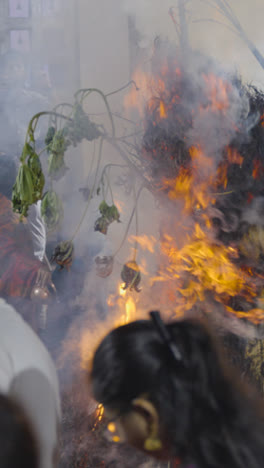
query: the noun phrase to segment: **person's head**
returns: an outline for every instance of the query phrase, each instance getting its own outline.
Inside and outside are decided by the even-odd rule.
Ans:
[[[217,379],[214,370],[218,366],[218,358],[210,336],[205,328],[199,322],[184,321],[174,322],[164,326],[171,337],[171,344],[169,345],[157,328],[153,321],[138,321],[119,327],[108,334],[99,346],[94,355],[91,377],[92,389],[95,399],[103,404],[110,419],[118,418],[116,424],[121,439],[126,440],[139,448],[163,456],[167,452],[174,452],[173,455],[183,455],[192,436],[193,426],[202,417],[202,407],[206,404],[211,392],[212,378]],[[176,347],[178,358],[174,356],[170,346]],[[200,410],[194,407],[199,402]]]
[[[104,405],[106,414],[111,423],[107,426],[113,433],[113,440],[127,442],[157,458],[166,458],[179,457],[182,461],[190,456],[205,466],[220,466],[212,461],[218,449],[227,466],[241,466],[237,464],[228,464],[232,458],[229,445],[222,433],[223,427],[237,424],[239,429],[240,422],[241,398],[223,369],[212,335],[202,323],[188,320],[176,321],[166,325],[161,321],[165,330],[160,330],[154,320],[134,322],[115,329],[106,336],[97,349],[94,355],[90,379],[93,394],[96,400]],[[246,416],[241,424],[245,424]]]
[[[7,396],[0,394],[0,464],[1,468],[38,468],[39,466],[36,442],[30,425],[21,407]]]
[[[0,193],[9,199],[11,199],[12,193],[12,189],[15,182],[17,169],[16,164],[15,158],[9,155],[10,154],[2,153],[0,151]]]

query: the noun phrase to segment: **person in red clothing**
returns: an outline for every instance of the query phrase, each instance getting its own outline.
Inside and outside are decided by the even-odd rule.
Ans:
[[[173,468],[180,466],[202,468],[259,468],[263,466],[264,454],[264,417],[263,404],[258,403],[251,390],[246,392],[240,378],[223,363],[215,340],[203,322],[187,319],[164,324],[158,311],[153,311],[150,320],[136,321],[112,330],[99,345],[93,358],[90,380],[93,396],[105,407],[105,414],[109,421],[108,434],[114,442],[126,442],[156,458],[168,461]]]
[[[19,219],[19,215],[13,212],[11,200],[12,188],[16,175],[16,165],[13,158],[5,154],[0,154],[0,296],[13,304],[25,317],[34,327],[34,308],[32,304],[32,299],[46,300],[49,294],[49,289],[52,285],[51,274],[47,266],[34,255],[34,251],[30,229],[26,218],[21,222]]]

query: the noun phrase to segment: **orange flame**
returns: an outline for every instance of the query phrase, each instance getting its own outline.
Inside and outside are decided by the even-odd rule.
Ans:
[[[221,78],[211,73],[207,75],[204,74],[203,77],[207,87],[209,103],[206,107],[207,110],[211,110],[213,112],[222,112],[226,111],[229,107],[229,103],[228,92],[230,90],[230,86],[228,82]]]
[[[133,109],[135,109],[139,111],[141,117],[144,117],[144,112],[146,100],[152,96],[149,89],[150,80],[150,76],[142,71],[140,70],[136,70],[132,77],[136,84],[138,89],[137,90],[134,86],[130,89],[129,93],[124,96],[123,104],[126,111]]]
[[[244,158],[239,154],[237,150],[229,147],[227,149],[227,158],[229,163],[238,164],[241,166],[243,162]]]
[[[167,113],[164,102],[161,99],[160,104],[159,110],[160,116],[160,118],[167,118]]]
[[[263,176],[264,170],[264,168],[262,162],[258,159],[254,159],[253,162],[253,169],[252,174],[253,178],[257,180],[260,179],[261,176]]]
[[[137,242],[137,244],[143,249],[141,250],[146,250],[150,252],[150,253],[154,253],[155,249],[155,245],[157,244],[157,239],[152,235],[148,236],[144,234],[145,235],[137,236],[130,236],[129,241],[131,243]]]
[[[264,311],[254,307],[250,312],[236,311],[230,307],[230,298],[240,295],[250,302],[257,294],[250,272],[240,268],[234,260],[238,257],[238,251],[233,247],[224,245],[215,240],[213,226],[207,213],[211,206],[215,204],[218,195],[223,195],[228,181],[227,177],[229,165],[234,164],[242,166],[244,157],[233,147],[223,148],[225,155],[224,161],[216,167],[212,155],[206,153],[206,142],[196,141],[189,149],[189,157],[188,164],[180,166],[176,177],[163,179],[160,188],[167,196],[171,204],[171,216],[164,220],[164,233],[159,242],[153,235],[131,236],[129,240],[132,243],[136,242],[139,249],[153,255],[160,251],[160,266],[156,275],[152,277],[152,284],[160,286],[160,301],[165,304],[165,309],[170,309],[178,316],[191,309],[196,304],[207,300],[208,296],[222,304],[226,311],[239,317],[246,317],[256,323],[264,318]],[[139,88],[139,92],[133,87],[124,99],[125,110],[136,109],[142,117],[151,114],[154,125],[169,117],[174,105],[180,103],[181,96],[175,93],[172,97],[166,87],[166,78],[169,70],[166,62],[158,78],[139,70],[134,73],[133,78]],[[227,80],[213,74],[203,74],[205,99],[198,110],[202,117],[207,113],[209,117],[213,113],[224,117],[230,106],[229,97],[231,88]],[[109,296],[107,305],[117,312],[111,322],[116,326],[129,323],[142,315],[132,293],[123,289],[121,284],[117,293]],[[256,179],[264,169],[258,160],[255,160],[252,174]],[[181,76],[181,69],[175,65],[174,71],[176,80]],[[141,271],[148,275],[148,264],[139,265]],[[191,220],[185,230],[181,223],[184,218]],[[163,151],[169,151],[164,141]],[[264,126],[264,114],[261,118],[261,125]],[[178,208],[174,213],[174,206]]]
[[[192,236],[187,238],[184,246],[180,250],[176,247],[171,238],[168,237],[162,241],[162,251],[170,263],[164,264],[160,272],[160,276],[154,279],[156,281],[164,281],[168,283],[168,287],[164,289],[164,294],[167,294],[167,298],[173,301],[172,307],[177,316],[191,309],[196,303],[205,301],[208,294],[212,294],[215,300],[228,305],[228,298],[241,294],[248,298],[254,297],[256,293],[254,289],[248,286],[248,273],[238,268],[232,260],[237,257],[237,252],[234,248],[212,243],[207,233],[203,231],[200,225],[196,223],[194,232]],[[174,293],[172,294],[169,283],[169,279],[173,282]],[[226,306],[226,310],[234,312],[231,307]],[[256,314],[254,316],[256,320]]]

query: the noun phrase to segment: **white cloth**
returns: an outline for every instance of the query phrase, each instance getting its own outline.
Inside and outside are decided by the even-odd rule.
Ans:
[[[43,219],[41,215],[41,199],[37,202],[29,207],[27,220],[32,238],[34,254],[40,261],[44,261],[43,260],[45,254],[46,244],[46,232],[45,225]]]
[[[24,408],[32,424],[38,442],[40,454],[40,468],[50,468],[55,467],[54,455],[58,445],[58,430],[61,412],[58,380],[54,364],[46,348],[34,332],[14,309],[2,299],[0,299],[0,392],[13,396]]]

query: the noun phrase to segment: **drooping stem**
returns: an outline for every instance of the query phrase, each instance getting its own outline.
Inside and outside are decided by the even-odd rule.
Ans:
[[[71,120],[70,118],[62,114],[52,111],[43,111],[34,115],[31,119],[28,125],[27,132],[26,131],[25,145],[27,142],[29,136],[30,141],[34,142],[35,143],[34,133],[40,117],[47,115],[52,116],[52,115],[58,117],[62,118],[66,120]]]
[[[139,92],[139,89],[135,81],[134,80],[130,80],[127,84],[116,90],[105,95],[107,97],[109,97],[110,96],[118,93],[125,89],[132,84],[135,86],[137,92],[138,90]]]
[[[136,261],[137,254],[138,250],[138,214],[137,203],[137,199],[136,195],[135,186],[133,186],[133,188],[135,203],[136,208],[135,211],[135,228],[136,234],[135,238],[134,249],[133,260]]]
[[[136,211],[138,200],[142,191],[145,186],[144,184],[139,188],[135,201],[134,206],[129,219],[122,241],[118,248],[115,252],[113,256],[114,257],[117,255],[122,248],[125,242],[131,225],[134,215]]]
[[[112,201],[112,205],[114,205],[114,199],[112,190],[109,176],[109,169],[107,174],[106,172],[106,174],[107,186],[110,192],[111,199]]]
[[[119,167],[123,168],[128,166],[120,164],[112,163],[108,163],[110,164],[105,165],[102,172],[101,179],[102,181],[103,179],[103,178],[107,170],[108,170],[112,167]]]
[[[144,183],[147,189],[148,188],[151,192],[152,190],[151,185],[148,181],[144,176],[144,175],[136,165],[131,162],[131,161],[124,150],[118,145],[116,139],[110,138],[111,137],[106,137],[107,142],[109,142],[116,150],[124,160],[127,164],[137,175]]]
[[[102,137],[101,137],[99,145],[99,151],[97,164],[95,173],[94,182],[93,186],[89,194],[89,196],[82,216],[80,221],[77,226],[70,240],[71,242],[75,238],[79,231],[87,213],[90,204],[96,185],[99,169],[101,161],[104,138]]]
[[[71,118],[73,114],[74,108],[75,107],[71,104],[66,102],[64,102],[55,106],[52,110],[53,112],[57,113],[59,112],[58,109],[60,109],[60,115],[61,114],[63,114],[64,108],[67,107],[71,109],[70,113],[68,114],[68,118]],[[54,120],[54,124],[57,129],[57,116]],[[49,125],[51,125],[51,117],[53,116],[50,116],[50,120]]]
[[[111,125],[112,131],[112,137],[115,138],[115,128],[111,110],[109,105],[107,99],[106,95],[99,89],[95,88],[89,88],[85,89],[85,88],[77,91],[74,96],[76,100],[77,101],[78,101],[78,97],[81,93],[81,103],[92,93],[94,92],[100,95],[102,98],[105,104],[107,110]]]
[[[45,146],[43,149],[38,152],[38,157],[42,156],[40,155],[42,154],[47,150],[48,146]]]
[[[88,171],[87,182],[87,188],[89,188],[89,182],[90,176],[92,173],[94,165],[95,160],[96,146],[95,140],[94,139],[94,143],[92,156],[90,166]]]

